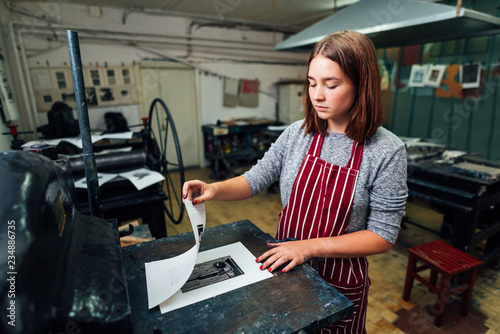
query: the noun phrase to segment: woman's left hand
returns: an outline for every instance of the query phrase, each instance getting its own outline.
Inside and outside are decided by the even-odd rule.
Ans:
[[[299,240],[297,241],[291,241],[279,243],[269,243],[267,244],[271,249],[265,253],[258,257],[256,261],[262,263],[260,269],[263,270],[267,269],[270,272],[283,265],[288,262],[289,262],[282,270],[282,272],[286,272],[308,260],[307,243],[311,240]]]

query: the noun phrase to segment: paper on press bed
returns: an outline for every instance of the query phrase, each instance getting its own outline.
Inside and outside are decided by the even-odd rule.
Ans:
[[[101,186],[107,182],[118,176],[118,174],[112,173],[99,173],[101,172],[97,173],[98,182],[99,186]],[[80,179],[75,181],[75,186],[76,188],[87,189],[87,184],[86,177]]]
[[[235,277],[186,292],[179,290],[172,296],[164,302],[160,304],[160,310],[162,314],[198,302],[211,298],[216,296],[268,278],[275,276],[266,270],[259,270],[260,264],[255,263],[255,256],[240,242],[238,242],[198,253],[196,261],[197,264],[225,257],[229,255],[243,272],[245,274]]]
[[[81,149],[83,148],[82,137],[78,136],[76,137],[71,137],[52,139],[41,139],[33,141],[30,141],[22,145],[22,147],[27,147],[31,146],[35,144],[41,144],[43,143],[51,145],[56,146],[61,142],[67,142]],[[133,136],[133,131],[126,131],[128,132],[114,133],[109,133],[100,135],[92,134],[91,137],[91,142],[94,143],[104,139],[131,139]]]
[[[117,173],[98,173],[98,181],[100,186],[114,178],[120,176],[129,180],[135,187],[139,191],[145,188],[164,180],[164,176],[160,173],[146,168],[138,168],[127,172]],[[86,189],[87,187],[86,178],[84,177],[75,181],[75,188],[81,188]]]
[[[198,253],[199,245],[205,225],[206,217],[204,204],[195,206],[189,201],[185,201],[186,207],[194,231],[196,245],[186,252],[176,257],[163,260],[145,263],[149,308],[159,305],[162,314],[236,289],[274,276],[266,270],[259,270],[259,264],[255,263],[255,257],[243,244],[239,242]],[[218,259],[229,255],[244,273],[242,275],[185,292],[181,291],[182,286],[187,282],[196,264]]]
[[[145,268],[148,298],[148,308],[150,309],[160,304],[176,293],[185,283],[193,270],[196,260],[196,256],[198,252],[201,237],[204,231],[206,223],[206,216],[204,203],[194,206],[191,201],[184,201],[192,226],[196,243],[190,250],[178,256],[162,260],[145,263]]]

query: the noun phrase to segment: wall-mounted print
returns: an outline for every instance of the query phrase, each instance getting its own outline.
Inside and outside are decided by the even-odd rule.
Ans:
[[[411,68],[410,78],[408,83],[410,87],[424,87],[425,85],[425,79],[428,68],[428,65],[421,65],[414,64]]]
[[[446,69],[446,65],[438,65],[432,64],[434,65],[430,65],[426,74],[425,81],[424,80],[425,86],[434,87],[439,87],[445,71]]]
[[[480,85],[480,71],[481,69],[480,62],[476,62],[476,63],[467,64],[462,66],[461,76],[461,80],[463,88],[463,89],[478,88]]]
[[[447,67],[440,86],[436,89],[435,94],[436,97],[451,98],[462,98],[462,85],[459,81],[459,74],[461,66],[457,64],[451,64],[447,66]]]

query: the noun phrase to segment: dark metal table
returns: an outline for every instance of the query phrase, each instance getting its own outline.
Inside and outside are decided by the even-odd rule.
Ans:
[[[487,180],[463,175],[451,172],[451,165],[434,163],[433,161],[408,163],[408,185],[410,198],[416,198],[427,202],[440,209],[444,214],[441,236],[450,237],[452,245],[463,251],[470,252],[482,241],[487,240],[482,259],[485,262],[495,261],[500,251],[499,241],[500,237],[500,180]],[[492,217],[484,226],[479,226],[480,216],[488,211]]]
[[[193,233],[187,233],[171,237],[123,248],[123,253],[131,310],[134,333],[153,333],[154,328],[159,333],[277,333],[312,332],[346,317],[353,312],[353,305],[349,300],[328,284],[311,268],[307,265],[298,266],[291,271],[283,274],[279,269],[273,277],[161,315],[158,307],[147,310],[147,294],[144,263],[176,256],[188,250],[194,243]],[[268,250],[266,243],[276,241],[270,235],[263,232],[248,220],[244,220],[216,227],[208,228],[203,235],[200,252],[240,241],[256,257]]]

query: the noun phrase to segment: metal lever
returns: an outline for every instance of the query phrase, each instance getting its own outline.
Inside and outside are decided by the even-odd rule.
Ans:
[[[83,156],[89,201],[90,215],[103,218],[103,211],[99,186],[95,158],[91,138],[89,118],[86,99],[80,51],[78,35],[76,31],[67,30],[66,34],[74,88],[76,105],[78,115],[78,119],[83,149]]]
[[[130,235],[134,232],[134,228],[132,224],[130,224],[128,225],[129,229],[127,230],[123,230],[119,232],[119,236],[120,238],[126,236]]]

